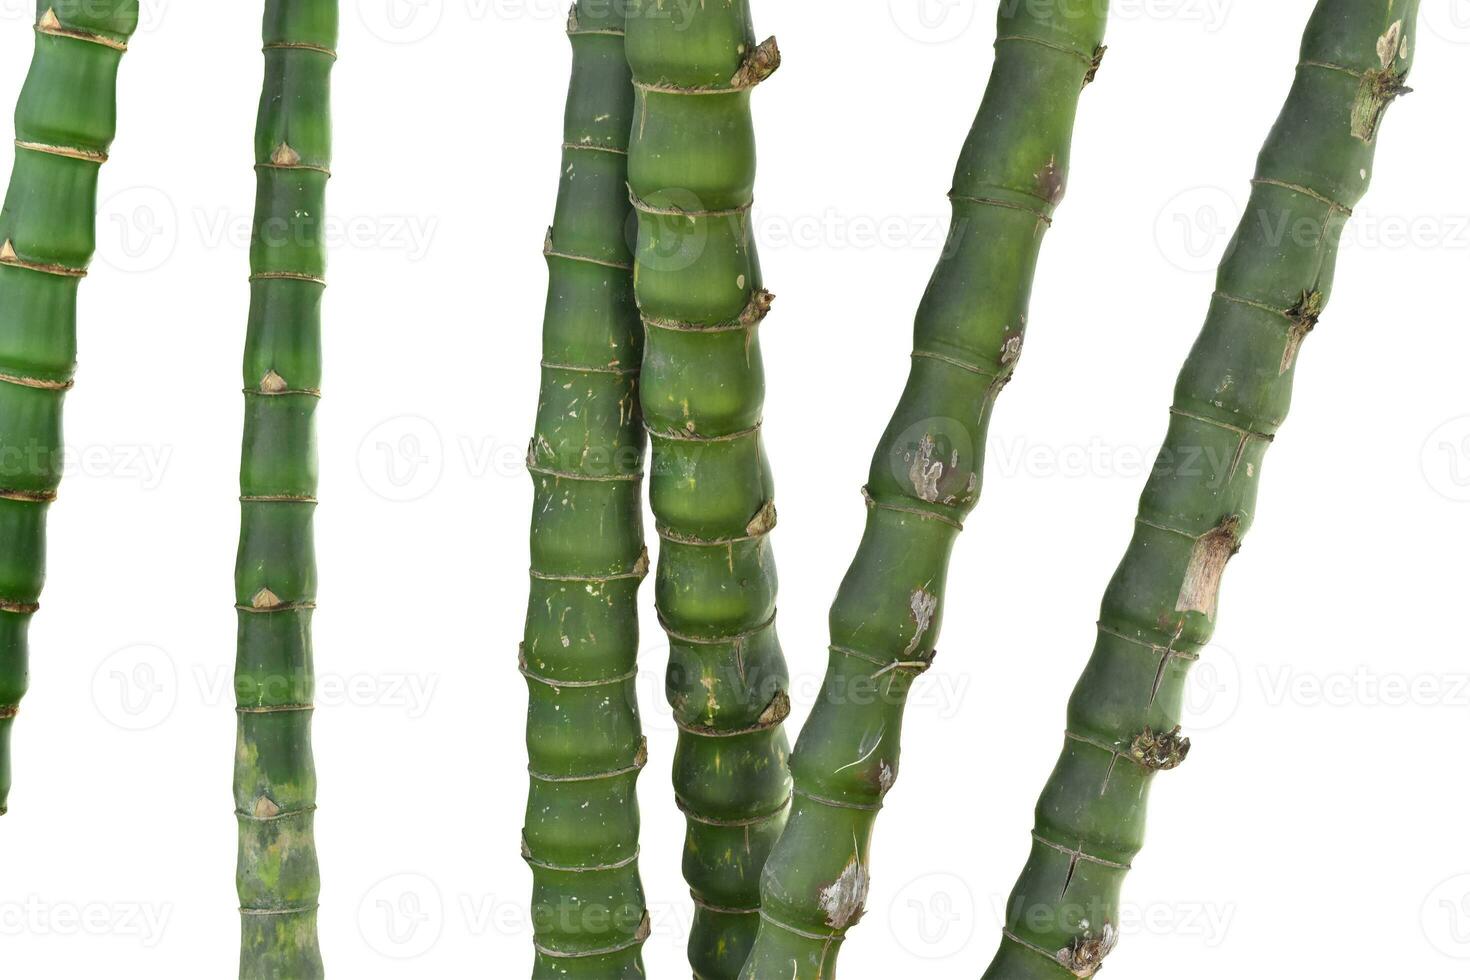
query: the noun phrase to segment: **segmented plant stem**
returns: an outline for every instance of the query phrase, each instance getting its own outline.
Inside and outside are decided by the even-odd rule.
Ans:
[[[633,294],[627,159],[633,96],[620,6],[586,0],[573,8],[568,28],[573,54],[555,222],[545,242],[550,279],[544,326],[540,405],[527,461],[536,488],[531,527],[531,588],[520,666],[529,688],[527,742],[531,774],[522,849],[534,877],[535,978],[643,978],[642,947],[649,928],[639,869],[637,778],[647,759],[637,706],[638,590],[649,565],[642,532],[642,473],[646,444],[637,392],[643,334]]]
[[[322,387],[321,305],[325,284],[324,206],[331,162],[330,75],[336,56],[338,16],[336,0],[266,0],[263,27],[265,72],[255,139],[257,194],[250,254],[251,298],[243,367],[245,412],[241,470],[241,533],[236,569],[238,647],[235,677],[238,729],[233,790],[240,833],[237,878],[241,917],[241,980],[310,980],[324,975],[317,934],[317,907],[320,881],[314,835],[317,784],[310,737],[314,680],[311,627],[317,592],[313,528],[317,488],[317,456],[314,418]]]
[[[757,45],[746,0],[691,6],[636,0],[629,5],[627,49],[637,93],[628,179],[638,216],[636,294],[647,332],[641,400],[654,451],[649,491],[661,541],[656,581],[657,607],[671,646],[666,689],[680,731],[674,767],[676,798],[687,817],[684,870],[696,907],[688,954],[696,976],[710,980],[736,976],[758,927],[759,873],[784,822],[790,798],[783,722],[790,709],[786,668],[775,628],[777,579],[769,535],[776,522],[772,481],[761,438],[764,380],[757,330],[773,299],[763,288],[750,219],[756,165],[749,93],[780,64],[775,40]]]
[[[984,99],[960,159],[951,196],[954,213],[947,246],[918,312],[911,372],[903,396],[874,457],[866,490],[867,530],[830,613],[831,647],[826,681],[791,759],[796,795],[788,825],[764,871],[760,934],[741,975],[752,980],[813,980],[834,976],[840,943],[864,910],[869,881],[868,853],[876,817],[898,773],[902,716],[909,689],[935,658],[950,549],[980,494],[986,434],[995,399],[1014,371],[1027,323],[1027,304],[1042,240],[1064,191],[1078,96],[1098,67],[1107,4],[1000,4],[995,62]]]
[[[1142,846],[1147,796],[1154,773],[1179,766],[1190,746],[1179,730],[1187,672],[1212,636],[1221,575],[1253,521],[1264,453],[1287,415],[1298,351],[1327,303],[1342,226],[1368,186],[1380,116],[1402,87],[1413,51],[1417,0],[1320,0],[1308,25],[1294,85],[1261,155],[1245,215],[1221,265],[1209,316],[1178,380],[1166,442],[1143,494],[1133,539],[1104,596],[1095,650],[1071,698],[1063,753],[1038,802],[1031,856],[1009,901],[1002,945],[985,976],[989,980],[1066,980],[1095,973],[1116,941],[1123,877]]]
[[[29,623],[37,610],[45,573],[45,524],[62,477],[62,406],[76,367],[76,292],[94,252],[98,173],[116,133],[116,74],[139,15],[138,0],[95,0],[86,4],[58,0],[38,3],[33,59],[15,111],[15,162],[0,218],[0,814],[6,813],[11,782],[11,730],[28,683]]]

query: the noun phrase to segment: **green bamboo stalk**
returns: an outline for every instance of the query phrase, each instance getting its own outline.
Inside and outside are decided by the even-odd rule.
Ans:
[[[317,591],[313,530],[317,485],[317,457],[314,419],[321,388],[321,305],[325,284],[324,206],[331,159],[329,76],[336,58],[338,15],[336,0],[266,0],[263,27],[265,72],[255,138],[257,193],[250,257],[251,298],[243,367],[245,410],[241,471],[241,532],[236,571],[238,650],[235,679],[238,726],[234,794],[239,830],[237,881],[241,914],[241,980],[310,980],[324,975],[317,934],[319,872],[314,837],[316,776],[310,741],[314,676],[311,625]]]
[[[830,613],[831,647],[827,678],[791,759],[795,800],[788,825],[764,871],[759,935],[741,976],[750,980],[813,980],[834,976],[841,941],[863,913],[869,882],[868,854],[876,817],[897,776],[903,711],[910,687],[934,660],[949,556],[964,519],[979,501],[987,429],[996,397],[1014,372],[1027,323],[1028,303],[1040,246],[1064,191],[1079,94],[1100,65],[1107,3],[1019,4],[1005,0],[1000,4],[995,62],[982,105],[961,155],[951,196],[954,211],[948,244],[917,314],[912,369],[903,396],[874,457],[865,496],[869,508],[865,534]]]
[[[62,411],[65,394],[72,386],[76,360],[76,302],[78,285],[94,252],[97,182],[116,131],[116,82],[120,61],[138,21],[138,0],[44,0],[38,4],[33,59],[15,111],[15,162],[0,218],[0,816],[7,812],[11,782],[11,729],[28,682],[29,626],[38,604],[45,576],[45,522],[62,477]]]
[[[1144,492],[1132,541],[1104,596],[1095,650],[1070,700],[1064,752],[1039,800],[1030,858],[1008,904],[1003,941],[985,977],[989,980],[1063,980],[1094,975],[1116,941],[1121,887],[1130,864],[1142,846],[1147,796],[1154,773],[1178,767],[1189,751],[1179,726],[1187,672],[1212,636],[1222,573],[1252,524],[1263,456],[1287,414],[1299,349],[1328,301],[1343,224],[1368,187],[1380,116],[1402,90],[1413,52],[1418,0],[1320,0],[1307,27],[1294,85],[1259,159],[1250,202],[1222,264],[1207,320],[1178,380],[1166,443]],[[1217,468],[1183,464],[1194,459],[1220,462]]]
[[[544,323],[541,396],[528,462],[535,488],[531,533],[531,589],[520,667],[529,687],[527,742],[531,774],[522,851],[533,873],[534,977],[627,980],[645,977],[641,951],[649,926],[638,866],[639,814],[635,784],[647,758],[636,698],[637,594],[648,565],[642,530],[642,470],[646,443],[636,392],[643,337],[633,293],[626,162],[634,96],[624,46],[622,9],[600,0],[583,0],[572,8],[568,30],[573,52],[555,222],[545,241],[550,280]]]
[[[633,0],[628,9],[627,51],[637,92],[628,179],[638,219],[636,291],[647,334],[641,401],[652,443],[651,501],[661,539],[655,601],[671,647],[665,688],[679,731],[673,777],[678,803],[687,816],[683,867],[696,907],[688,954],[696,976],[710,980],[736,976],[758,925],[759,875],[790,806],[783,721],[789,712],[787,673],[775,627],[776,575],[769,535],[776,522],[771,476],[761,441],[764,378],[757,331],[774,297],[764,290],[749,218],[755,173],[755,145],[750,106],[751,90],[778,68],[780,56],[774,39],[756,45],[747,0],[695,5]]]

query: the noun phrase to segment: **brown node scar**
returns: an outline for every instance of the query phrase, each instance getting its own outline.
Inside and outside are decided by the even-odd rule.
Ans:
[[[1100,970],[1104,960],[1116,946],[1118,938],[1115,928],[1110,924],[1105,924],[1101,934],[1095,937],[1090,930],[1073,939],[1072,943],[1056,953],[1058,962],[1080,980],[1092,977]]]
[[[1148,727],[1132,741],[1129,752],[1131,758],[1146,768],[1155,771],[1167,771],[1175,769],[1185,761],[1191,748],[1190,739],[1181,736],[1182,727],[1177,726],[1170,732],[1156,734]]]
[[[730,86],[739,89],[754,87],[768,78],[780,67],[782,59],[776,39],[774,35],[760,44],[749,54],[740,68],[731,79]]]

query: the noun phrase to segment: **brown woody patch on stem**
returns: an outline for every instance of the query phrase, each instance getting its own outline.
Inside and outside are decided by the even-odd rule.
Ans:
[[[748,325],[759,323],[770,311],[776,298],[775,294],[765,289],[755,291],[738,319],[739,324]]]
[[[827,925],[834,929],[841,930],[847,929],[862,917],[869,889],[869,875],[858,855],[854,855],[837,878],[819,892],[819,904],[823,911]]]
[[[301,155],[286,143],[282,142],[273,151],[270,158],[272,164],[279,167],[295,167],[301,163]]]
[[[1324,295],[1319,291],[1304,291],[1299,302],[1286,313],[1291,323],[1287,344],[1283,352],[1279,374],[1283,375],[1291,369],[1305,339],[1317,327],[1324,305]]]
[[[1104,59],[1107,49],[1107,45],[1099,45],[1094,51],[1091,64],[1084,78],[1083,83],[1084,87],[1094,81],[1099,71]]]
[[[739,69],[730,80],[730,86],[739,89],[751,88],[767,79],[780,67],[782,59],[776,39],[773,35],[749,53]]]
[[[746,526],[746,533],[752,537],[757,537],[768,533],[776,527],[777,521],[777,514],[774,501],[767,500]]]
[[[1070,945],[1057,952],[1057,961],[1075,976],[1084,980],[1095,975],[1101,967],[1104,960],[1116,946],[1118,938],[1117,932],[1111,924],[1105,924],[1101,935],[1095,936],[1089,931],[1074,939]]]
[[[1177,612],[1201,612],[1213,621],[1217,610],[1219,590],[1226,564],[1239,551],[1240,523],[1239,518],[1231,516],[1224,519],[1220,525],[1197,539],[1186,571],[1175,608]]]
[[[1191,748],[1190,739],[1181,736],[1182,728],[1177,726],[1170,732],[1156,734],[1148,727],[1132,741],[1129,754],[1139,764],[1152,771],[1167,771],[1175,769],[1185,761]]]
[[[758,719],[758,724],[763,727],[773,727],[784,722],[791,712],[791,700],[787,691],[781,690],[776,692]]]
[[[1399,19],[1377,40],[1376,47],[1381,69],[1364,73],[1351,111],[1351,132],[1354,137],[1365,142],[1370,142],[1375,138],[1377,129],[1386,110],[1394,99],[1412,91],[1402,83],[1406,73],[1393,70],[1396,59],[1408,57],[1409,42],[1403,21]]]

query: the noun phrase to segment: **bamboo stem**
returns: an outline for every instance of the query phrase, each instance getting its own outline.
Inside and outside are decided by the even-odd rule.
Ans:
[[[15,112],[15,162],[0,219],[0,814],[6,813],[11,782],[11,731],[28,684],[29,628],[45,579],[45,517],[62,478],[62,406],[76,367],[76,291],[94,252],[98,174],[116,132],[116,80],[121,57],[138,21],[138,0],[98,0],[87,5],[38,3],[33,59]]]
[[[255,137],[257,194],[250,254],[251,298],[243,365],[245,415],[240,484],[241,530],[235,577],[239,635],[235,677],[238,726],[234,795],[239,834],[237,880],[241,917],[240,980],[310,980],[324,976],[316,925],[320,878],[314,835],[317,784],[310,737],[314,675],[311,629],[317,591],[313,528],[318,483],[314,414],[322,394],[321,306],[325,284],[324,208],[331,161],[330,78],[337,35],[336,0],[266,0],[263,27],[265,72]]]
[[[650,927],[638,866],[639,813],[635,785],[647,757],[637,705],[638,589],[649,567],[643,539],[641,490],[646,443],[637,395],[643,335],[633,295],[626,154],[634,96],[625,53],[621,7],[584,1],[573,8],[567,27],[573,53],[555,222],[545,241],[550,280],[544,323],[541,395],[528,461],[536,491],[531,526],[531,587],[520,666],[529,688],[527,741],[531,775],[522,850],[534,878],[535,979],[643,980],[642,948]]]
[[[1221,577],[1254,519],[1263,457],[1287,415],[1299,348],[1327,305],[1343,223],[1368,188],[1379,120],[1388,103],[1402,91],[1414,47],[1418,0],[1319,0],[1306,31],[1294,86],[1262,152],[1246,213],[1220,267],[1217,288],[1204,327],[1179,376],[1165,444],[1142,498],[1132,541],[1104,596],[1095,649],[1070,700],[1063,753],[1038,802],[1031,856],[1008,902],[1002,944],[985,976],[989,980],[1063,980],[1094,975],[1117,941],[1123,880],[1143,841],[1147,796],[1156,773],[1177,768],[1190,750],[1180,728],[1187,673],[1213,635]],[[1224,461],[1223,472],[1170,464],[1184,457]]]
[[[696,905],[688,953],[695,975],[710,980],[736,977],[758,927],[759,873],[785,821],[790,791],[783,722],[790,708],[787,673],[775,626],[776,575],[770,540],[776,518],[771,475],[760,437],[765,385],[757,332],[773,298],[764,290],[749,221],[756,163],[749,93],[780,64],[775,40],[756,45],[747,1],[676,7],[651,0],[635,0],[629,7],[627,48],[637,94],[629,170],[630,193],[638,215],[637,298],[648,331],[641,401],[653,443],[650,495],[661,541],[655,600],[671,646],[666,689],[679,731],[673,777],[677,801],[687,818],[683,868]]]
[[[864,912],[870,878],[869,849],[878,813],[898,774],[901,724],[908,691],[933,662],[942,616],[947,564],[953,544],[980,495],[986,435],[995,400],[1015,369],[1027,324],[1029,296],[1042,241],[1064,191],[1079,93],[1097,71],[1107,4],[1002,4],[994,66],[984,99],[961,156],[950,196],[954,214],[948,242],[917,315],[911,372],[903,396],[874,456],[865,496],[869,513],[863,539],[830,613],[831,643],[826,681],[790,760],[796,795],[788,825],[764,870],[759,936],[740,976],[752,980],[817,980],[834,976],[840,943]]]

